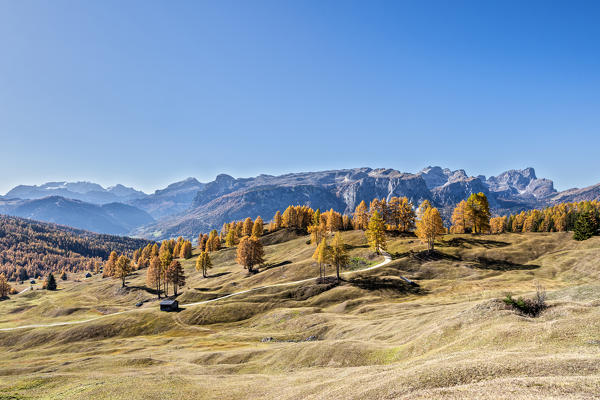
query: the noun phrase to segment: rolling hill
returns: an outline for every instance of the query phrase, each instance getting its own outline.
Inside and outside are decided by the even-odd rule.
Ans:
[[[235,249],[226,248],[212,254],[213,266],[207,279],[194,269],[194,259],[182,260],[188,280],[178,299],[183,306],[178,313],[159,312],[156,297],[145,285],[145,270],[133,272],[123,290],[118,281],[97,277],[59,282],[59,292],[30,291],[0,302],[0,392],[9,398],[109,399],[188,398],[219,399],[310,399],[343,398],[353,400],[410,398],[477,399],[594,398],[600,390],[600,369],[598,365],[600,316],[597,260],[600,255],[600,236],[578,243],[570,233],[548,233],[481,235],[448,235],[438,242],[435,254],[423,252],[424,246],[412,236],[391,236],[388,245],[392,261],[375,270],[359,271],[382,261],[367,248],[363,232],[353,231],[342,233],[354,263],[340,284],[319,284],[314,280],[284,285],[289,282],[314,277],[319,273],[311,257],[315,247],[306,243],[307,237],[283,230],[264,236],[266,263],[252,276],[235,263]],[[536,318],[519,314],[501,302],[508,292],[528,298],[535,295],[535,282],[547,289],[549,308]],[[208,303],[196,303],[236,293],[240,294]],[[407,286],[404,276],[419,286]],[[42,326],[6,330],[36,324]]]

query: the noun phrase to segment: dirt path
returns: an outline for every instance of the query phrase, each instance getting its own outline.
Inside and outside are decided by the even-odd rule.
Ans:
[[[93,321],[111,316],[129,313],[156,310],[153,308],[146,308],[142,309],[132,309],[104,315],[83,320],[72,321],[51,323],[49,324],[39,324],[27,325],[9,328],[0,328],[0,332],[5,331],[10,331],[26,329],[61,326],[81,324]],[[289,286],[316,280],[314,277],[301,280],[281,283],[257,287],[241,291],[213,299],[197,302],[185,304],[181,304],[181,307],[191,307],[214,302],[228,298],[267,288]],[[384,252],[384,261],[373,266],[360,270],[343,272],[342,275],[363,272],[373,270],[381,267],[391,262],[391,256],[387,253]]]

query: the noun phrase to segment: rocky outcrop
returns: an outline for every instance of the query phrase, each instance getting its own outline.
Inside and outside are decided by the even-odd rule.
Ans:
[[[193,178],[189,178],[172,184],[163,189],[157,190],[152,194],[129,202],[128,203],[147,212],[157,219],[162,218],[182,212],[189,209],[198,191],[204,188],[204,184]]]

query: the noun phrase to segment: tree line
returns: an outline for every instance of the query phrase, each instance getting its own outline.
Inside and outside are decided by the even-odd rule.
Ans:
[[[81,230],[9,216],[0,216],[0,272],[9,281],[24,281],[30,278],[40,279],[52,272],[71,272],[92,271],[100,267],[103,261],[107,259],[112,250],[131,256],[135,249],[146,244],[148,240],[93,233]]]

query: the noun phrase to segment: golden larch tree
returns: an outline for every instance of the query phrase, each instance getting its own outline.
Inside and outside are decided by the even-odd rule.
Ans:
[[[435,239],[446,233],[446,229],[444,228],[442,219],[437,208],[430,207],[425,209],[421,219],[417,221],[415,234],[417,235],[422,242],[426,243],[428,247],[428,251],[432,251],[434,248]]]
[[[319,281],[322,281],[325,276],[325,267],[330,261],[330,253],[326,238],[324,237],[319,244],[314,252],[312,257],[317,263],[319,267]]]
[[[338,282],[340,279],[340,270],[348,264],[349,259],[346,248],[341,236],[341,232],[336,232],[333,239],[331,247],[330,255],[332,265],[336,267],[336,275]]]
[[[467,218],[467,201],[463,200],[457,204],[453,211],[451,218],[451,222],[452,224],[451,229],[451,233],[460,234],[466,233],[468,229],[470,229]]]
[[[115,270],[114,277],[122,280],[122,287],[125,287],[126,282],[126,278],[132,271],[131,261],[127,256],[122,255],[117,259]]]
[[[279,210],[275,213],[272,224],[273,225],[271,230],[273,231],[281,229],[282,225],[282,216],[280,211]]]
[[[252,234],[253,222],[251,218],[249,217],[244,220],[242,231],[242,236],[251,236]]]
[[[363,199],[355,209],[353,217],[354,229],[359,230],[366,230],[368,226],[369,220],[369,215],[367,211],[367,206]]]
[[[385,229],[385,223],[382,217],[379,212],[375,211],[369,220],[368,227],[365,233],[367,239],[371,248],[378,254],[380,254],[381,250],[385,250],[387,242],[386,238]]]
[[[148,266],[146,279],[146,283],[148,287],[155,288],[159,299],[160,299],[161,281],[161,263],[158,257],[154,256],[150,261]]]
[[[263,235],[264,229],[264,224],[262,219],[259,215],[254,222],[252,230],[252,236],[259,238]]]
[[[236,262],[244,267],[251,273],[255,272],[253,268],[256,265],[264,263],[264,249],[259,239],[254,237],[243,236],[238,245],[236,255]]]

